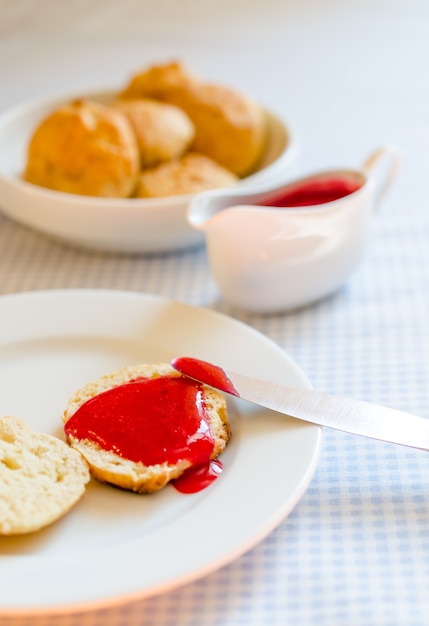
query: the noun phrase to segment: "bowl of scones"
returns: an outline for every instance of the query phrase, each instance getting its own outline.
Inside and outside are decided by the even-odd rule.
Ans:
[[[191,226],[186,217],[187,208],[195,194],[211,189],[239,186],[248,188],[283,177],[295,153],[295,140],[288,123],[247,95],[233,88],[207,82],[194,75],[179,61],[146,67],[132,76],[123,88],[42,100],[17,107],[0,116],[0,211],[20,223],[71,244],[91,249],[127,253],[153,253],[174,251],[203,243],[203,235]]]

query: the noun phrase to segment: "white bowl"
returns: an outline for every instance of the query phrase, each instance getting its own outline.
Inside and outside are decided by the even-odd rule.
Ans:
[[[0,116],[0,211],[18,222],[70,243],[89,248],[115,252],[136,253],[166,252],[194,246],[204,241],[202,233],[192,228],[187,220],[186,211],[193,196],[189,195],[150,199],[126,199],[96,198],[53,191],[25,182],[21,178],[25,165],[27,147],[31,136],[38,123],[57,107],[78,97],[88,98],[101,102],[107,102],[115,97],[115,91],[109,91],[72,95],[35,101],[12,109]],[[239,182],[237,186],[244,189],[249,185],[268,182],[284,174],[295,153],[295,141],[290,128],[280,117],[265,109],[268,123],[268,140],[265,154],[258,171]]]

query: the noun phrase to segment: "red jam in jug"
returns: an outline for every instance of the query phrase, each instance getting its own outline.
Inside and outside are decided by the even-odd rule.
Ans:
[[[262,203],[266,206],[281,207],[286,208],[311,206],[323,204],[343,198],[358,190],[362,185],[356,178],[348,176],[336,176],[322,176],[309,179],[297,183],[293,183],[277,194],[274,194]]]

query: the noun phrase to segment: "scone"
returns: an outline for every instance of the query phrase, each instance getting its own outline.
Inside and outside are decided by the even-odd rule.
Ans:
[[[206,155],[237,175],[241,177],[248,175],[254,170],[262,157],[265,146],[266,127],[265,114],[259,105],[243,94],[223,86],[203,83],[193,83],[171,95],[169,101],[184,110],[192,121],[195,127],[196,133],[193,149]]]
[[[139,169],[139,151],[136,138],[129,122],[125,115],[111,107],[85,100],[79,100],[63,106],[54,111],[39,124],[31,138],[28,148],[26,168],[23,177],[27,181],[53,190],[89,196],[126,198],[132,195],[136,185]]]
[[[132,127],[136,137],[140,153],[140,163],[142,168],[151,167],[160,163],[170,161],[183,155],[190,147],[195,135],[194,125],[184,111],[175,106],[147,98],[132,100],[119,100],[114,107],[126,116]]]
[[[72,449],[64,442],[53,436],[34,432],[23,419],[9,416],[0,417],[0,534],[5,535],[23,534],[36,531],[52,523],[69,511],[78,501],[84,493],[86,484],[90,478],[88,466],[79,453]]]
[[[193,75],[178,60],[173,62],[151,66],[132,76],[125,88],[120,92],[119,97],[126,99],[131,99],[148,97],[163,101],[169,101],[171,94],[188,85],[198,81],[197,77]]]
[[[238,177],[204,155],[191,152],[179,159],[143,171],[140,175],[136,195],[140,197],[160,197],[196,193],[207,190],[224,187],[230,187],[238,181]]]
[[[227,87],[203,82],[194,77],[179,63],[171,63],[152,67],[134,76],[127,87],[121,93],[121,98],[151,97],[180,107],[189,117],[195,126],[196,134],[193,149],[208,156],[240,177],[247,175],[255,169],[263,154],[266,136],[266,121],[264,112],[259,105],[246,95]]]
[[[168,364],[158,363],[129,366],[95,380],[73,394],[63,414],[64,428],[69,443],[86,459],[95,478],[122,488],[140,493],[149,493],[157,491],[191,467],[202,465],[217,457],[224,449],[230,436],[230,429],[224,396],[211,388],[201,385],[182,376]]]

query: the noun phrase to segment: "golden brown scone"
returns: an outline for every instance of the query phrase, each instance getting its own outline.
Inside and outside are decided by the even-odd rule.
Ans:
[[[0,418],[0,534],[5,535],[23,534],[36,531],[52,523],[69,511],[78,501],[84,493],[86,484],[91,479],[87,464],[80,455],[63,441],[53,436],[34,432],[23,419],[9,416]]]
[[[130,100],[119,100],[114,107],[126,116],[132,127],[136,136],[140,152],[141,168],[147,168],[180,157],[188,150],[195,136],[195,127],[184,111],[173,105],[146,98]]]
[[[196,130],[196,135],[193,149],[208,156],[240,177],[247,175],[253,171],[263,154],[266,136],[266,121],[264,112],[258,104],[244,94],[226,87],[203,82],[193,77],[178,62],[152,67],[136,75],[121,94],[121,98],[150,97],[179,106],[191,118]]]
[[[173,94],[170,101],[184,110],[192,121],[196,130],[196,134],[193,149],[208,156],[240,177],[247,175],[254,170],[262,156],[265,145],[265,114],[257,104],[243,94],[228,88],[221,86],[202,83],[193,83]]]
[[[211,189],[232,186],[238,181],[238,177],[204,155],[191,152],[187,154],[180,159],[145,170],[140,175],[136,195],[140,197],[161,197],[196,193]]]
[[[154,65],[134,75],[130,80],[125,89],[120,92],[119,97],[126,99],[144,98],[147,97],[163,101],[168,101],[170,94],[181,88],[198,81],[180,62],[175,61],[166,64]]]
[[[173,464],[167,462],[154,465],[147,465],[124,458],[113,452],[102,449],[98,444],[86,439],[81,440],[68,434],[68,440],[71,446],[80,452],[88,463],[93,476],[100,481],[109,483],[124,489],[140,493],[151,493],[159,490],[172,480],[179,477],[192,464],[186,458]],[[157,363],[123,367],[119,370],[103,376],[78,390],[72,395],[63,414],[63,421],[65,425],[75,413],[84,403],[105,391],[139,378],[156,378],[161,376],[178,377],[182,376],[167,363]],[[211,458],[213,459],[223,452],[230,437],[230,428],[225,400],[222,395],[210,387],[203,386],[204,394],[204,402],[207,408],[210,419],[210,425],[215,441]]]
[[[136,139],[130,124],[124,115],[110,107],[90,101],[79,100],[60,107],[42,121],[36,129],[29,144],[24,180],[54,190],[89,196],[110,197],[129,197],[134,192],[139,170],[139,153]]]

